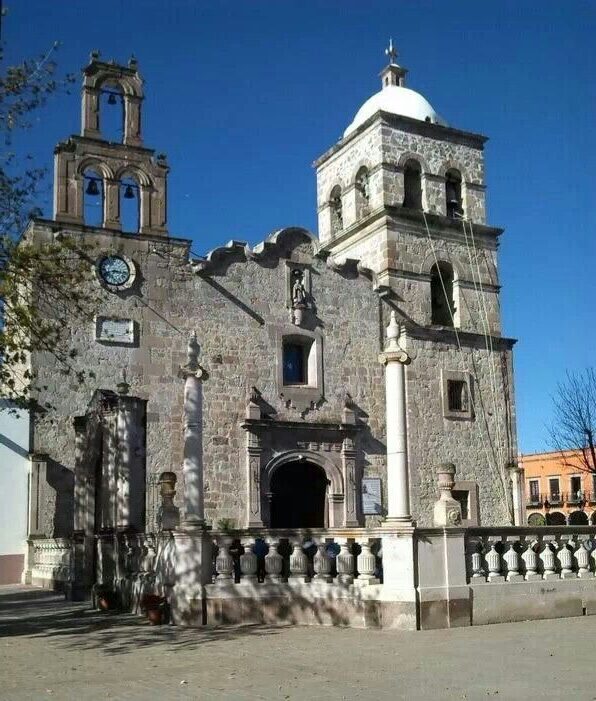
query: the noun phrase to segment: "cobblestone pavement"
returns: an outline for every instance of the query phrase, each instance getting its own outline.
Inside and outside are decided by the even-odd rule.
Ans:
[[[33,700],[178,700],[335,700],[458,699],[571,699],[579,701],[596,699],[596,669],[593,650],[596,637],[596,616],[590,617],[424,632],[365,631],[333,628],[266,627],[190,630],[170,626],[152,627],[139,617],[91,612],[88,604],[71,604],[56,595],[27,587],[0,587],[0,699],[10,701]]]

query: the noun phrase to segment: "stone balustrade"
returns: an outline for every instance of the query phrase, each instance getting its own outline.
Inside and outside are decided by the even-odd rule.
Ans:
[[[546,526],[541,527],[468,528],[466,532],[465,545],[468,582],[472,584],[543,581],[564,579],[594,579],[596,568],[596,526]]]
[[[231,532],[213,532],[214,554],[213,562],[214,584],[220,585],[324,583],[343,586],[377,584],[382,580],[382,568],[380,538],[366,529],[351,530],[345,533],[332,528],[306,532],[281,530],[255,530]]]
[[[54,586],[58,583],[64,583],[70,580],[71,562],[71,540],[66,538],[39,538],[31,541],[32,558],[31,569],[31,583],[37,586]]]

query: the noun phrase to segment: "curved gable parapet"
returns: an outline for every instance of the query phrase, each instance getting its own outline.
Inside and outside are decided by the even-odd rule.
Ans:
[[[264,240],[251,248],[246,241],[231,240],[223,246],[211,250],[203,257],[199,257],[191,260],[191,264],[196,273],[209,274],[218,272],[225,274],[229,265],[233,262],[245,262],[251,260],[257,261],[266,257],[276,257],[281,258],[288,257],[295,248],[306,241],[312,246],[312,253],[313,257],[318,254],[320,247],[318,240],[312,233],[302,227],[288,227],[274,231]]]

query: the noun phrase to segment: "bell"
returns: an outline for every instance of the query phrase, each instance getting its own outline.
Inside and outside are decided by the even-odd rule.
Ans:
[[[90,179],[88,185],[86,189],[86,194],[92,196],[96,196],[100,194],[96,179]]]
[[[110,93],[107,101],[109,105],[116,105],[117,103],[116,95],[114,93]]]
[[[127,185],[123,196],[126,199],[134,199],[135,197],[134,191],[132,186],[131,185]]]

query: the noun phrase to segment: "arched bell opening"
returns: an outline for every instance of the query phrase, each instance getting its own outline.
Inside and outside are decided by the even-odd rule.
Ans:
[[[122,231],[128,233],[137,233],[140,231],[141,219],[141,192],[139,184],[135,178],[127,174],[121,178],[119,185],[119,207],[121,227]]]
[[[88,168],[84,170],[83,183],[83,221],[88,226],[100,227],[103,226],[104,214],[104,181],[102,176],[96,169]]]
[[[102,84],[99,97],[99,109],[98,122],[101,138],[110,142],[123,143],[125,132],[125,105],[124,94],[121,85],[114,81],[107,81]]]
[[[328,511],[328,495],[330,482],[323,468],[309,461],[295,461],[284,464],[276,469],[270,479],[270,528],[322,528],[327,527],[329,522]]]

